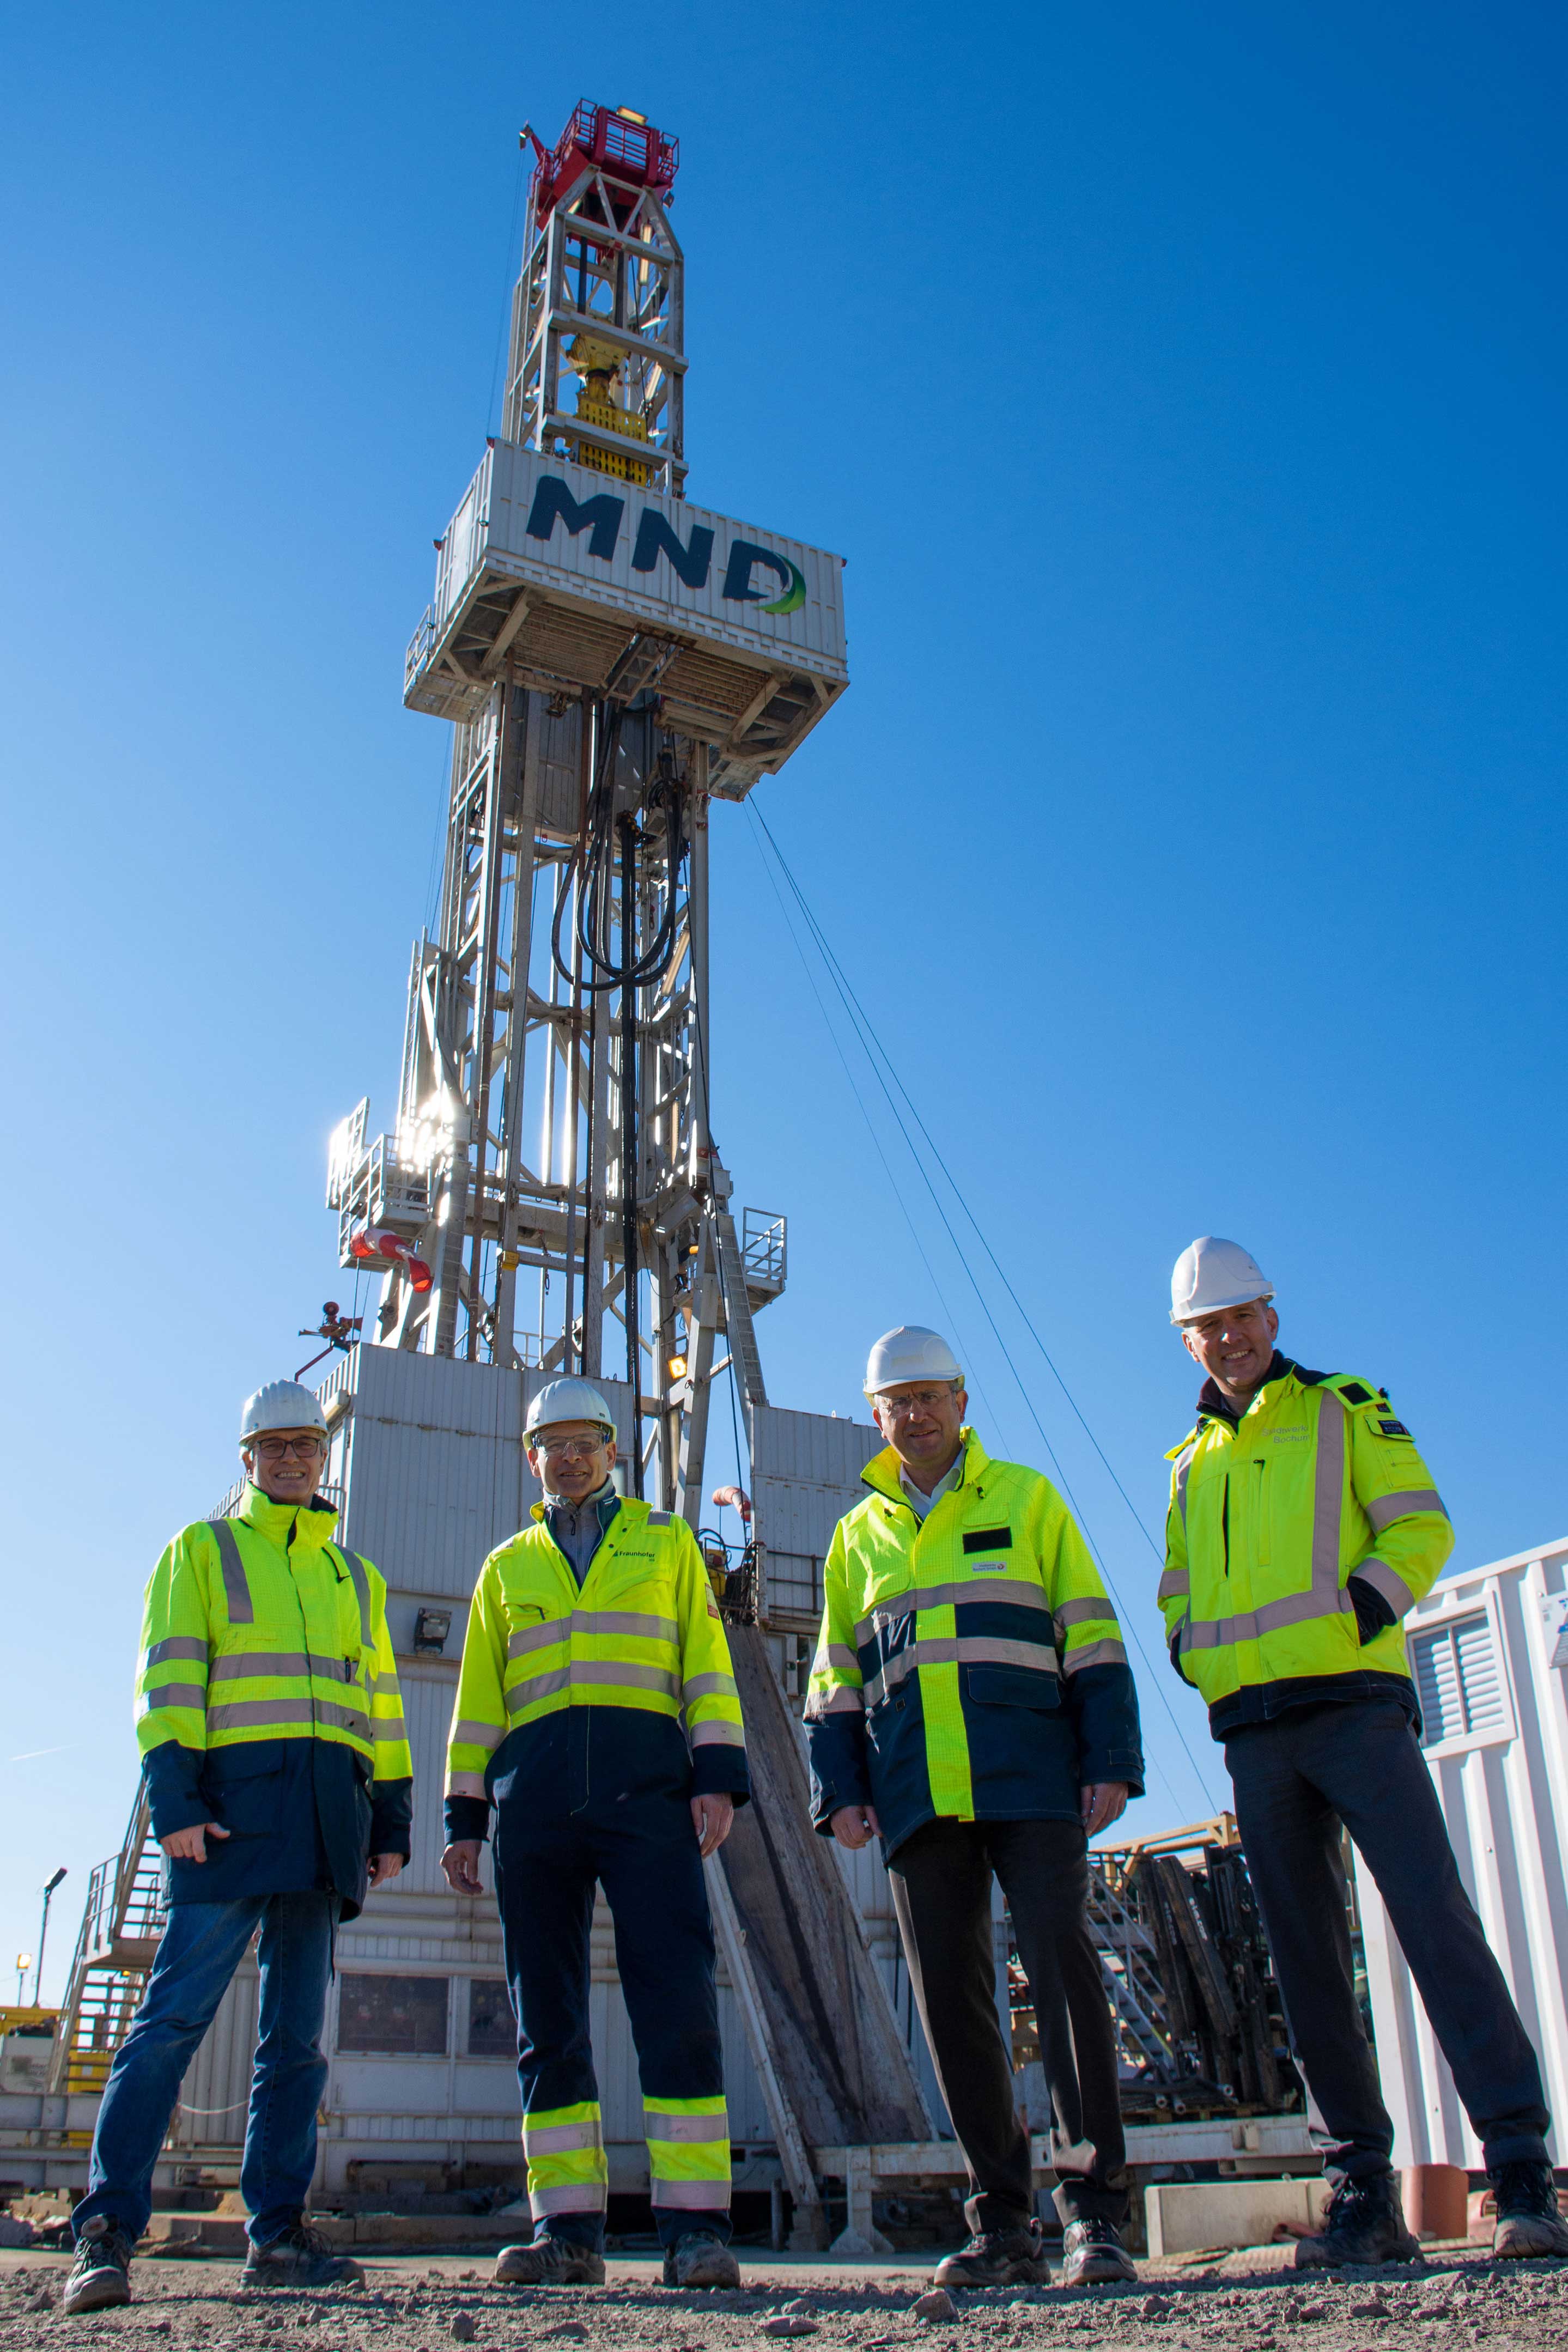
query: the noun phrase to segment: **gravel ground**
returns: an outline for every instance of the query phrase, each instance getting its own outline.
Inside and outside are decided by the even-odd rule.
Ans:
[[[924,2344],[933,2352],[984,2352],[984,2347],[1113,2347],[1139,2352],[1373,2352],[1373,2347],[1458,2347],[1485,2342],[1496,2352],[1563,2352],[1568,2346],[1568,2263],[1493,2264],[1478,2254],[1443,2251],[1423,2263],[1332,2278],[1271,2269],[1246,2277],[1233,2255],[1223,2275],[1142,2264],[1138,2285],[1067,2294],[1053,2288],[962,2295],[952,2317],[921,2318],[910,2311],[930,2268],[906,2262],[833,2267],[770,2255],[745,2262],[746,2286],[738,2295],[662,2290],[652,2263],[611,2258],[605,2289],[539,2291],[492,2286],[488,2259],[368,2258],[363,2290],[250,2294],[237,2291],[237,2267],[226,2260],[139,2260],[132,2272],[136,2302],[128,2309],[67,2320],[58,2311],[69,2258],[26,2252],[0,2256],[0,2348],[111,2338],[147,2352],[247,2352],[307,2336],[342,2352],[446,2352],[456,2344],[497,2352],[599,2343],[634,2352],[763,2352],[778,2336],[819,2339],[812,2352],[892,2352]]]

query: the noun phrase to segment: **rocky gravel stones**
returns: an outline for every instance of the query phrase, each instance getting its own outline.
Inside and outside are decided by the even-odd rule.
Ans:
[[[910,2315],[929,2325],[955,2319],[958,2315],[958,2309],[952,2296],[945,2288],[931,2288],[920,2296],[910,2308]]]

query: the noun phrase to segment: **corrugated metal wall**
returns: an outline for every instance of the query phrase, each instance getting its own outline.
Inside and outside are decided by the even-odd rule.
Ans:
[[[757,1526],[763,1542],[767,1599],[770,1611],[785,1610],[816,1620],[822,1607],[822,1566],[837,1521],[866,1491],[859,1473],[884,1444],[874,1424],[768,1406],[754,1414],[752,1478]]]
[[[1561,2151],[1568,2107],[1568,1542],[1444,1580],[1405,1621],[1415,1680],[1437,1703],[1426,1709],[1424,1747],[1462,1874],[1542,2061]],[[1478,2170],[1482,2158],[1371,1874],[1358,1857],[1356,1870],[1383,2091],[1395,2125],[1395,2163],[1442,2161]]]

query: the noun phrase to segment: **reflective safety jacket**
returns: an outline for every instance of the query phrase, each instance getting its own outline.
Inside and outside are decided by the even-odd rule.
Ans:
[[[231,1830],[227,1841],[209,1840],[206,1864],[171,1864],[171,1899],[220,1901],[246,1893],[297,1891],[330,1880],[352,1909],[363,1899],[365,1858],[371,1851],[407,1853],[412,1767],[393,1651],[385,1620],[385,1583],[374,1565],[331,1541],[337,1513],[327,1504],[281,1505],[249,1485],[234,1518],[188,1525],[165,1550],[145,1591],[135,1723],[156,1836],[213,1819]]]
[[[848,1804],[873,1802],[888,1853],[930,1819],[1079,1819],[1081,1785],[1120,1780],[1142,1794],[1142,1770],[1137,1702],[1117,1619],[1081,1535],[1049,1480],[1029,1467],[989,1458],[973,1431],[964,1430],[962,1478],[920,1521],[900,1486],[898,1455],[888,1447],[861,1474],[872,1492],[837,1524],[825,1566],[825,1611],[805,1713],[816,1824],[828,1835],[832,1812]]]
[[[1238,1421],[1215,1383],[1205,1385],[1195,1429],[1173,1450],[1165,1569],[1159,1593],[1174,1664],[1207,1701],[1215,1738],[1301,1703],[1394,1696],[1416,1713],[1400,1620],[1431,1588],[1452,1548],[1453,1532],[1428,1469],[1384,1390],[1352,1377],[1308,1370],[1276,1353],[1268,1375]]]
[[[450,1839],[485,1836],[490,1801],[504,1802],[516,1788],[534,1808],[576,1810],[595,1787],[688,1776],[690,1794],[728,1793],[743,1803],[749,1789],[740,1706],[723,1624],[695,1538],[686,1521],[627,1498],[612,1517],[581,1585],[549,1529],[542,1502],[532,1505],[532,1523],[485,1559],[470,1605],[448,1755],[446,1822]]]

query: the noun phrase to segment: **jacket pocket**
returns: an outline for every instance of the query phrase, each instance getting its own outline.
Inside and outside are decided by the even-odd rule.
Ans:
[[[1060,1687],[1055,1677],[1041,1671],[1009,1666],[971,1666],[966,1669],[968,1697],[981,1705],[1024,1708],[1043,1712],[1058,1712],[1061,1702]]]
[[[244,1743],[235,1747],[209,1750],[201,1778],[201,1791],[211,1816],[234,1837],[265,1836],[277,1832],[282,1765],[268,1743]]]

